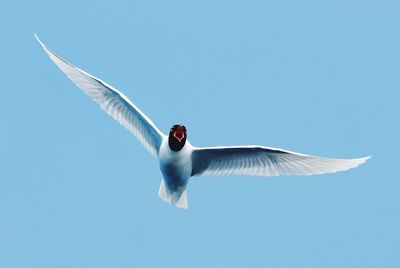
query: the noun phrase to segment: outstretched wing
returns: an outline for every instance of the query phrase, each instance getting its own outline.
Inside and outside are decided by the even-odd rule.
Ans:
[[[101,80],[78,68],[64,60],[48,49],[46,47],[35,34],[35,37],[53,62],[86,94],[99,104],[103,110],[131,132],[144,146],[153,156],[157,158],[160,146],[164,135],[145,114],[141,111],[121,92]]]
[[[192,155],[192,176],[208,175],[211,176],[237,175],[268,176],[291,175],[307,175],[329,173],[351,169],[365,162],[369,157],[354,159],[343,159],[323,158],[272,148],[257,146],[239,146],[235,147],[220,147],[194,148]]]

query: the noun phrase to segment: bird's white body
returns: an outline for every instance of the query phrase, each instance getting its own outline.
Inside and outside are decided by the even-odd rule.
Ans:
[[[165,138],[162,143],[159,152],[159,166],[164,178],[160,186],[159,197],[168,203],[175,204],[179,207],[183,208],[187,208],[187,198],[186,187],[192,172],[192,159],[191,157],[193,148],[189,142],[187,141],[182,149],[176,152],[170,149],[167,138]]]
[[[354,159],[343,159],[325,158],[302,154],[281,149],[254,145],[248,146],[194,147],[186,139],[186,128],[182,125],[174,125],[168,136],[162,133],[151,120],[128,99],[124,94],[103,81],[78,68],[64,60],[46,48],[39,38],[35,35],[40,44],[51,59],[82,91],[99,104],[103,110],[131,132],[158,161],[163,177],[158,194],[164,201],[177,207],[188,208],[186,187],[190,177],[195,176],[212,176],[235,175],[261,176],[298,175],[308,175],[328,173],[347,170],[358,166],[366,161],[369,157]]]

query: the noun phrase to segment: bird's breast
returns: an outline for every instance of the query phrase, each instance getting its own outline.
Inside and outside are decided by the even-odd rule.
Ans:
[[[192,151],[192,147],[188,141],[185,144],[185,145],[181,150],[176,152],[171,150],[169,147],[167,138],[165,139],[162,144],[160,148],[159,155],[159,162],[161,171],[164,177],[166,183],[170,188],[181,187],[185,186],[191,174],[192,170],[192,162],[191,157]]]

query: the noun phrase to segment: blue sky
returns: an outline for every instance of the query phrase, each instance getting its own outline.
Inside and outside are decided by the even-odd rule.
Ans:
[[[0,75],[2,81],[0,115],[0,267],[329,267],[399,267],[400,225],[400,185],[398,173],[399,119],[400,6],[397,1],[230,1],[125,1],[86,3],[71,1],[61,4],[50,1],[12,2],[2,4],[0,20],[2,37]],[[122,91],[165,132],[176,122],[187,125],[189,141],[197,146],[257,144],[328,157],[349,158],[374,155],[365,165],[347,172],[312,177],[198,177],[189,182],[189,210],[179,210],[165,204],[157,196],[161,175],[157,163],[130,133],[109,117],[65,77],[49,59],[34,38],[33,32],[37,33],[49,48],[79,67],[101,78]]]

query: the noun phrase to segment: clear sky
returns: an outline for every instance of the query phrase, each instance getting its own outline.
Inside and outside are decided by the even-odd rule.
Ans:
[[[1,4],[0,19],[1,31],[0,152],[0,268],[139,267],[400,267],[400,179],[397,168],[399,164],[400,6],[399,1],[177,1],[98,1],[91,3],[73,0],[58,4],[53,1],[9,1]],[[186,124],[190,142],[197,146],[258,144],[327,157],[350,158],[373,155],[372,159],[357,169],[329,175],[302,177],[200,177],[191,180],[188,187],[189,210],[180,210],[163,203],[157,196],[161,175],[157,163],[131,134],[108,116],[86,96],[51,62],[34,38],[33,32],[37,33],[49,48],[79,67],[101,78],[122,91],[165,132],[175,123]]]

